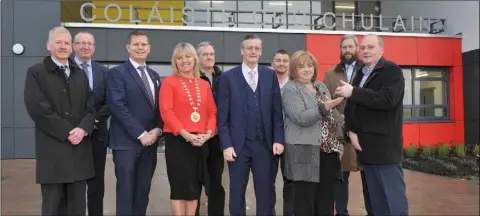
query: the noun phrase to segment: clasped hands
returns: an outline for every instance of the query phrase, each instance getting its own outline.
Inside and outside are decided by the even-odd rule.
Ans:
[[[224,150],[223,151],[224,158],[226,161],[233,162],[237,156],[233,147],[229,147]],[[274,155],[280,155],[282,154],[284,150],[284,146],[282,144],[278,143],[274,143],[272,148],[273,154]]]
[[[186,133],[188,134],[182,135],[185,139],[186,141],[190,143],[194,146],[200,147],[201,146],[208,140],[213,136],[212,133],[196,134]]]
[[[141,142],[143,146],[150,146],[157,141],[158,137],[160,137],[160,136],[162,132],[160,128],[155,128],[148,132],[145,132],[141,138],[140,139]]]
[[[353,86],[348,83],[341,80],[340,81],[341,83],[339,87],[337,87],[334,94],[341,97],[348,98],[352,95],[353,90]]]
[[[77,127],[73,129],[69,132],[68,140],[71,144],[76,145],[77,145],[82,141],[85,136],[86,132],[81,128]]]

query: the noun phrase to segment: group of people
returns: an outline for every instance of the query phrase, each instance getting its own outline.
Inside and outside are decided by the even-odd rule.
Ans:
[[[404,80],[401,68],[383,57],[383,42],[380,36],[372,34],[365,35],[360,45],[354,35],[344,35],[340,41],[340,63],[327,71],[323,82],[318,81],[319,67],[316,59],[311,53],[301,50],[292,54],[280,49],[274,54],[271,67],[259,65],[259,59],[262,54],[262,40],[255,34],[247,34],[239,46],[243,63],[223,73],[215,64],[215,48],[211,42],[202,42],[195,47],[188,43],[179,43],[174,47],[171,61],[173,73],[161,80],[157,72],[148,67],[146,60],[151,48],[147,34],[141,31],[133,31],[128,35],[126,46],[129,57],[123,64],[109,69],[91,59],[96,47],[94,36],[88,32],[78,32],[73,39],[69,31],[63,27],[56,27],[50,30],[47,45],[51,55],[27,70],[24,94],[25,106],[35,125],[37,183],[41,185],[42,201],[42,215],[86,215],[103,215],[104,179],[107,146],[112,151],[116,180],[116,215],[146,215],[152,180],[156,168],[158,141],[163,135],[165,142],[165,158],[169,185],[172,215],[199,215],[200,198],[203,187],[208,198],[208,215],[224,215],[225,195],[222,179],[225,161],[228,167],[229,183],[229,211],[231,215],[246,215],[245,191],[252,171],[257,215],[275,215],[276,192],[275,185],[278,169],[283,173],[283,215],[347,215],[349,172],[360,171],[367,215],[409,215],[402,168],[402,119]],[[363,59],[358,58],[359,49]]]

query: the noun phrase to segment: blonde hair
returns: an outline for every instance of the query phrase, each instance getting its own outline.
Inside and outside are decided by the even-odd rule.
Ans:
[[[314,82],[316,81],[318,74],[318,64],[315,58],[310,52],[302,50],[296,52],[291,56],[290,61],[290,66],[289,70],[290,74],[289,75],[291,80],[296,80],[298,76],[298,69],[300,65],[313,64],[314,69],[314,73],[312,78],[311,81]]]
[[[193,77],[198,78],[200,77],[199,59],[195,49],[192,44],[186,43],[178,43],[175,47],[173,51],[171,62],[172,66],[172,68],[175,74],[180,75],[180,71],[178,69],[176,62],[177,57],[183,54],[187,54],[193,56],[195,63],[194,61],[193,73]]]

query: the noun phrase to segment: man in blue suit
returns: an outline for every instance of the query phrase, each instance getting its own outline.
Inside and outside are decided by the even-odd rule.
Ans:
[[[106,102],[105,83],[106,74],[108,70],[106,67],[92,60],[92,57],[95,51],[95,40],[93,35],[88,32],[79,32],[74,36],[73,49],[75,54],[73,59],[84,72],[88,79],[90,89],[93,91],[95,99],[95,109],[96,111],[94,128],[90,137],[92,145],[93,161],[95,172],[95,177],[87,181],[87,193],[88,215],[94,215],[99,216],[103,215],[103,205],[105,185],[104,182],[104,178],[106,158],[106,151],[105,138],[108,131],[107,125],[107,121],[110,116]]]
[[[230,194],[229,207],[231,215],[246,215],[245,195],[250,169],[252,170],[255,190],[257,215],[272,215],[272,165],[275,155],[283,154],[284,130],[281,96],[278,80],[273,70],[257,64],[262,53],[262,41],[257,35],[247,35],[242,42],[241,49],[243,64],[221,74],[219,85],[220,90],[218,97],[218,124],[221,146],[225,158],[228,162],[230,183]]]
[[[129,55],[129,60],[122,64],[110,70],[107,74],[107,104],[111,112],[111,122],[108,137],[108,144],[113,152],[113,159],[115,166],[115,173],[117,180],[116,215],[145,215],[148,206],[151,181],[156,167],[157,157],[156,151],[158,146],[157,139],[162,133],[163,124],[158,109],[158,91],[160,87],[160,78],[158,74],[146,66],[146,60],[150,50],[149,40],[145,32],[135,31],[128,36],[127,48]]]

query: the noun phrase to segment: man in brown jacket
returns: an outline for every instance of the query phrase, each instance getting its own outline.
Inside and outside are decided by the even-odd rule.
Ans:
[[[340,80],[350,83],[358,71],[362,68],[362,63],[357,59],[358,47],[358,41],[354,35],[344,35],[340,41],[340,63],[326,71],[324,82],[333,96],[336,88],[341,85]],[[356,151],[352,145],[344,145],[344,151],[341,159],[343,174],[343,182],[338,181],[335,188],[335,197],[336,215],[348,215],[348,210],[347,210],[349,194],[348,190],[349,178],[350,172],[355,172],[360,170],[359,164],[357,158]],[[370,204],[366,188],[363,172],[361,172],[364,195],[365,207],[369,216],[371,215]],[[336,106],[336,109],[343,115],[346,102],[346,100]]]

